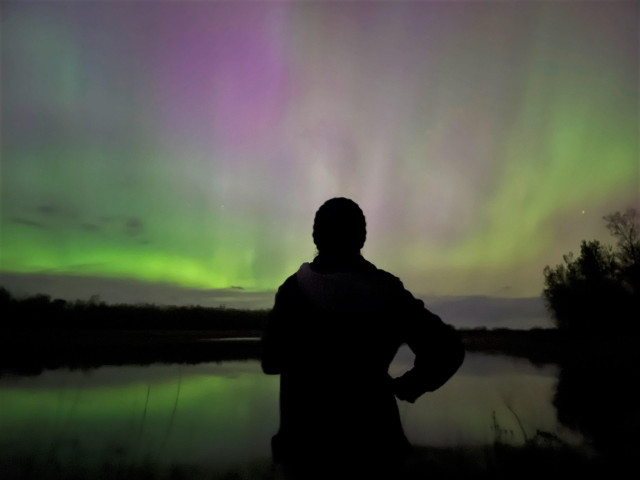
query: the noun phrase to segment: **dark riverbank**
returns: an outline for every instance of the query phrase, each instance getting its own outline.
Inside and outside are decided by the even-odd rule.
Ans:
[[[611,478],[617,478],[628,473],[629,464],[596,454],[587,450],[562,444],[543,443],[515,446],[496,443],[484,446],[436,447],[416,447],[396,477],[387,480],[414,480],[432,478],[441,480],[474,479],[510,480],[515,478],[537,480],[552,473],[563,478],[577,478],[591,476]],[[105,458],[102,464],[92,468],[79,464],[62,466],[53,458],[37,458],[28,456],[5,461],[0,460],[0,465],[8,480],[30,480],[35,477],[44,480],[74,480],[80,478],[115,480],[142,478],[150,480],[224,480],[235,479],[258,480],[273,480],[277,478],[275,466],[269,458],[257,458],[250,462],[220,472],[200,465],[180,464],[163,465],[148,461],[130,463],[118,458]]]
[[[0,373],[37,374],[44,369],[67,368],[92,368],[104,365],[115,365],[165,363],[196,363],[229,360],[258,359],[262,353],[259,339],[261,330],[257,328],[238,330],[226,328],[174,329],[124,328],[56,328],[32,327],[4,332],[0,340]],[[460,331],[467,351],[506,355],[528,359],[537,365],[558,363],[569,356],[583,354],[596,348],[595,342],[570,340],[558,330],[489,330],[479,329]],[[598,339],[597,348],[604,349],[607,345],[618,350],[620,345],[636,343],[634,339],[616,337],[608,340]]]
[[[0,373],[36,374],[45,369],[66,368],[92,368],[104,365],[118,365],[164,363],[196,363],[229,360],[258,359],[261,353],[259,338],[267,319],[269,310],[241,310],[224,308],[186,307],[163,307],[155,305],[110,305],[100,302],[70,302],[41,295],[20,299],[13,298],[6,290],[0,287],[0,310],[3,314],[4,323],[0,343]],[[624,363],[638,363],[635,335],[597,333],[589,337],[576,337],[555,329],[510,330],[481,328],[460,331],[467,351],[526,358],[536,364],[562,364],[595,355],[599,358],[622,355]]]

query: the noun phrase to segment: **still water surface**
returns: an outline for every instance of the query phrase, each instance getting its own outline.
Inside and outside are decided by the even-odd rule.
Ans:
[[[33,377],[0,376],[0,457],[15,458],[26,455],[56,457],[61,464],[82,460],[88,462],[121,456],[131,461],[147,461],[199,465],[211,468],[223,468],[270,456],[269,443],[278,426],[278,377],[263,375],[257,361],[248,360],[192,365],[165,365],[104,367],[87,371],[52,370]],[[441,390],[424,396],[412,405],[400,401],[400,411],[406,434],[414,445],[452,446],[489,444],[494,440],[494,416],[501,428],[507,431],[503,438],[521,445],[525,434],[532,437],[538,429],[555,434],[569,442],[578,442],[578,437],[558,424],[552,401],[558,369],[551,367],[537,367],[526,361],[503,356],[468,354],[459,372]],[[401,350],[389,371],[395,376],[407,369],[413,360],[408,350]]]

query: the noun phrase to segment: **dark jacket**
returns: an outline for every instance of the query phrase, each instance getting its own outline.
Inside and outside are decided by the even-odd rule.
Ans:
[[[273,454],[276,461],[305,462],[312,458],[334,458],[359,455],[399,458],[407,452],[409,445],[402,429],[395,397],[412,402],[424,393],[439,388],[454,374],[463,361],[464,351],[458,334],[427,309],[404,288],[400,280],[358,256],[348,263],[335,266],[318,257],[311,264],[306,263],[279,288],[263,337],[262,369],[266,374],[280,374],[280,430],[273,440]],[[407,343],[415,354],[414,368],[394,380],[388,374],[388,368],[400,345]]]

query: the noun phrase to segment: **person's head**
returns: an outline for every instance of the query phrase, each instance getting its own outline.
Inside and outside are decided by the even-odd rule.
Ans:
[[[355,202],[347,198],[339,197],[327,201],[316,211],[313,228],[313,239],[320,255],[338,256],[358,255],[365,242],[366,236],[366,222],[363,212]]]

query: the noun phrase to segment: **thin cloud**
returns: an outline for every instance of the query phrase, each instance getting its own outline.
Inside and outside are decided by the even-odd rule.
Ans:
[[[89,223],[81,223],[80,226],[81,229],[86,231],[89,232],[97,232],[102,230],[103,229],[99,226],[95,224]]]
[[[59,213],[60,209],[57,207],[53,205],[47,204],[43,205],[39,205],[36,209],[37,212],[44,215],[55,215]]]
[[[139,218],[135,217],[129,217],[125,219],[124,226],[124,230],[127,235],[132,237],[140,235],[144,229],[143,221]]]
[[[28,219],[19,217],[14,217],[10,220],[14,223],[40,229],[48,229],[49,227],[45,224],[44,223]]]

